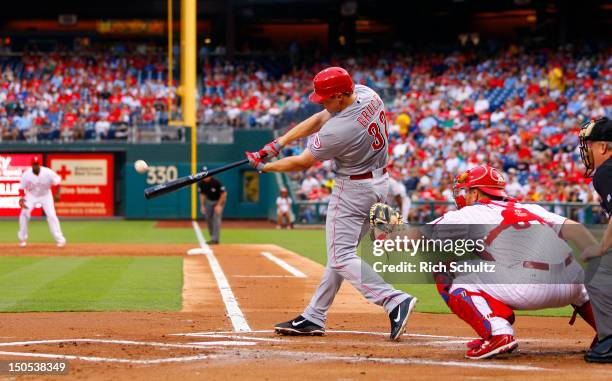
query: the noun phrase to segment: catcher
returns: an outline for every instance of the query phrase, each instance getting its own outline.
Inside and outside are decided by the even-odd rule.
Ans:
[[[539,205],[518,203],[506,194],[504,177],[493,167],[480,165],[457,176],[453,191],[458,210],[447,212],[441,217],[429,223],[427,227],[435,236],[446,229],[455,232],[462,229],[478,231],[485,243],[486,250],[482,255],[485,260],[495,262],[495,267],[502,270],[491,274],[472,272],[449,274],[437,274],[436,281],[438,290],[452,312],[472,327],[480,338],[467,344],[466,359],[484,359],[511,352],[518,347],[513,328],[515,310],[532,310],[573,305],[575,312],[570,324],[574,321],[576,314],[580,315],[596,330],[591,304],[582,280],[584,276],[582,269],[571,255],[572,251],[564,239],[571,240],[581,251],[588,250],[597,243],[589,231],[583,226],[574,221],[547,211]],[[402,223],[385,204],[375,204],[371,222],[376,227],[382,227],[386,223]],[[421,232],[416,229],[403,229],[408,235],[421,236]]]

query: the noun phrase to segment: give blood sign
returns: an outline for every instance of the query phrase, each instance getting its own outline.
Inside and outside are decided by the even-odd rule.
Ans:
[[[61,199],[55,205],[58,216],[90,217],[99,216],[114,216],[114,158],[112,154],[48,154],[47,159],[47,165],[61,177]]]

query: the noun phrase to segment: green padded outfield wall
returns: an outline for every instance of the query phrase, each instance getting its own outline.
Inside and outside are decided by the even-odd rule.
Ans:
[[[0,153],[39,152],[45,154],[57,152],[86,153],[113,153],[115,157],[115,214],[130,219],[190,219],[190,187],[151,200],[144,200],[143,189],[157,183],[188,175],[190,170],[190,143],[137,144],[115,143],[86,143],[44,144],[0,143]],[[275,200],[278,190],[272,174],[258,174],[246,165],[215,176],[227,187],[228,199],[223,216],[229,218],[267,218]],[[251,130],[239,130],[234,132],[234,144],[198,144],[198,169],[205,165],[212,169],[244,158],[244,150],[257,150],[266,143],[273,139],[271,131]],[[133,167],[133,162],[143,158],[151,167],[146,174],[138,174]]]

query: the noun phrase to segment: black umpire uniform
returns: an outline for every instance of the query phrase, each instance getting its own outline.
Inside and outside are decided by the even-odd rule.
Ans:
[[[591,258],[588,262],[585,283],[592,305],[598,332],[598,343],[586,353],[585,360],[591,362],[597,362],[612,363],[612,247],[606,247],[602,256]],[[592,153],[588,151],[590,142],[612,142],[612,121],[604,118],[585,125],[581,131],[581,153],[588,172],[594,170],[593,185],[601,200],[601,205],[610,219],[607,230],[612,229],[612,156],[595,168]],[[610,148],[612,143],[608,143]]]
[[[198,184],[200,195],[200,200],[205,209],[204,213],[207,223],[208,230],[211,238],[207,243],[210,244],[218,244],[220,239],[220,234],[222,214],[215,211],[217,205],[220,205],[223,209],[226,199],[226,190],[223,184],[213,177],[207,177]]]

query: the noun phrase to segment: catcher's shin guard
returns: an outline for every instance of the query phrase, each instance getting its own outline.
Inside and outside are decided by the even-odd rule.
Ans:
[[[452,274],[448,273],[434,273],[434,280],[436,283],[436,287],[440,295],[443,299],[448,306],[450,296],[449,291],[452,284],[453,279],[452,278]]]
[[[485,300],[492,312],[489,317],[499,317],[505,319],[512,325],[515,321],[515,316],[512,309],[502,302],[496,299],[484,291],[472,292],[465,290],[467,295],[481,296]],[[451,295],[449,291],[452,286],[453,280],[453,273],[434,273],[434,280],[436,283],[436,288],[446,304],[450,306]],[[451,308],[454,313],[455,311]],[[456,306],[456,301],[454,305]]]
[[[597,329],[595,320],[590,300],[582,304],[581,306],[577,306],[572,304],[574,311],[569,323],[571,325],[575,324],[576,316],[579,315],[597,332]]]
[[[492,328],[490,323],[486,317],[482,315],[474,303],[471,296],[474,294],[462,288],[459,288],[448,294],[448,305],[452,312],[471,326],[479,336],[486,339],[490,337],[492,332]]]
[[[475,292],[471,292],[461,288],[457,289],[450,293],[444,287],[444,283],[437,283],[438,290],[447,303],[452,312],[468,323],[482,338],[488,338],[492,332],[492,328],[488,319],[492,317],[498,317],[507,321],[512,325],[516,319],[513,310],[505,304],[483,291]],[[472,300],[472,296],[478,296],[483,298],[492,312],[487,316],[483,316]]]
[[[492,311],[491,317],[499,317],[504,319],[512,325],[515,321],[515,315],[512,309],[502,302],[496,299],[487,293],[482,290],[479,294],[486,300],[488,304]]]
[[[596,333],[594,338],[590,346],[591,349],[596,345],[598,341],[598,337],[596,323],[593,312],[591,303],[592,302],[588,301],[581,305],[582,306],[577,306],[572,304],[574,311],[572,316],[569,322],[570,325],[574,325],[577,315],[579,315],[594,329]]]

